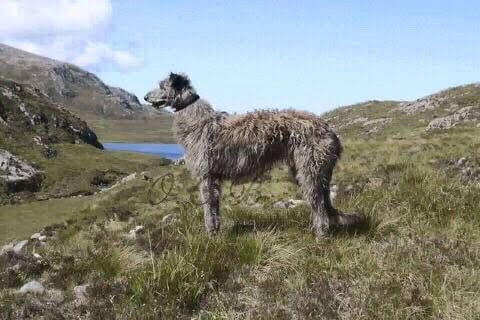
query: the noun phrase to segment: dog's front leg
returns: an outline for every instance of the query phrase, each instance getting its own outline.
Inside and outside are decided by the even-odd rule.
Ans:
[[[199,187],[203,203],[204,215],[204,221],[207,232],[211,235],[215,235],[219,231],[220,225],[219,207],[220,195],[220,187],[219,182],[212,178],[207,177],[200,181],[200,187]]]

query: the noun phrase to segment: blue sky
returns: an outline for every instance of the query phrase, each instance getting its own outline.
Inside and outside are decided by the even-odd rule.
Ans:
[[[219,109],[241,112],[265,107],[274,108],[292,107],[321,113],[338,106],[373,99],[414,99],[450,86],[480,81],[480,3],[476,1],[295,1],[159,1],[105,1],[108,10],[97,15],[99,23],[89,30],[62,32],[63,37],[70,36],[71,50],[82,51],[83,57],[74,56],[62,47],[65,59],[74,61],[95,72],[107,83],[120,86],[137,94],[140,98],[170,71],[187,72],[200,95]],[[26,41],[46,44],[58,35],[51,31],[40,35],[23,35]],[[78,45],[77,35],[85,39]]]

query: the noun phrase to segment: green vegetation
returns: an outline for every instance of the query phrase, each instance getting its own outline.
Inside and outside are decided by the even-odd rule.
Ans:
[[[333,182],[338,188],[335,204],[342,210],[362,212],[369,223],[363,228],[352,232],[334,231],[328,237],[317,239],[310,230],[310,209],[305,204],[289,209],[276,208],[275,202],[300,197],[285,168],[274,169],[262,182],[235,186],[225,183],[222,198],[222,231],[214,238],[207,238],[203,225],[203,213],[196,186],[184,166],[166,166],[159,160],[138,155],[104,153],[83,145],[60,145],[58,158],[47,160],[23,150],[18,150],[29,160],[44,168],[48,176],[41,191],[53,194],[61,189],[94,191],[93,185],[109,184],[117,179],[117,172],[149,171],[108,191],[83,198],[52,200],[51,223],[64,208],[66,215],[50,228],[54,235],[44,247],[32,242],[26,251],[39,253],[43,262],[39,267],[22,268],[16,273],[1,272],[7,262],[0,260],[0,316],[15,318],[20,310],[33,318],[153,319],[476,319],[480,313],[480,181],[480,157],[480,129],[468,121],[448,130],[424,131],[433,112],[409,114],[390,111],[400,105],[394,102],[377,102],[350,109],[341,109],[327,115],[339,128],[345,152],[334,174]],[[42,298],[23,297],[14,292],[19,285],[40,277],[48,291]],[[366,133],[365,128],[357,123],[345,125],[358,117],[373,119],[392,117],[392,121],[375,133]],[[18,215],[28,211],[42,213],[38,206],[51,204],[34,202],[5,208]],[[88,302],[81,304],[74,301],[73,287],[87,283]],[[445,93],[451,99],[459,99],[458,89],[454,89]],[[34,228],[14,226],[27,236]],[[443,103],[435,117],[449,114]],[[52,292],[62,292],[63,300],[51,299]],[[74,183],[62,179],[80,176]],[[33,223],[38,228],[43,221]]]
[[[173,116],[164,113],[163,115],[153,119],[136,119],[114,120],[88,120],[87,123],[91,126],[98,136],[101,141],[106,142],[144,142],[167,143],[175,143],[173,136],[172,128]]]
[[[139,172],[147,170],[153,166],[161,166],[170,162],[160,158],[140,154],[119,152],[107,152],[82,144],[78,145],[72,144],[55,144],[58,153],[54,159],[48,159],[38,153],[35,149],[18,147],[12,151],[43,171],[45,177],[41,189],[38,193],[21,195],[23,199],[38,200],[67,197],[78,195],[90,195],[102,188],[108,187],[121,178],[133,172]],[[18,195],[4,195],[4,201],[10,200]]]
[[[323,239],[316,239],[310,230],[309,207],[301,206],[291,209],[276,209],[272,204],[281,199],[298,198],[296,189],[283,168],[275,170],[260,184],[231,187],[224,185],[221,234],[211,239],[205,235],[196,187],[183,166],[156,166],[148,174],[156,179],[170,172],[174,176],[171,194],[161,203],[153,205],[151,200],[161,200],[165,196],[160,185],[139,177],[106,193],[91,198],[92,203],[69,222],[57,227],[56,240],[36,250],[49,264],[43,274],[47,288],[71,291],[74,285],[88,283],[89,304],[76,307],[66,301],[62,306],[64,314],[90,315],[94,318],[140,318],[144,319],[175,318],[230,319],[234,318],[279,319],[301,318],[392,319],[418,318],[439,319],[472,319],[479,315],[480,273],[480,186],[476,180],[464,179],[455,163],[462,156],[479,165],[480,136],[477,129],[452,129],[446,134],[427,134],[395,140],[379,138],[344,138],[345,154],[334,175],[334,182],[339,188],[336,203],[342,209],[360,211],[368,217],[368,227],[350,235],[339,231]],[[6,287],[1,295],[9,304],[0,304],[0,311],[7,313],[21,304]],[[146,227],[134,240],[126,235],[138,224]],[[54,312],[55,308],[44,306],[42,313]],[[121,208],[129,213],[114,214]]]
[[[72,218],[76,218],[81,211],[88,208],[94,198],[91,196],[86,196],[82,197],[77,197],[30,202],[17,205],[6,205],[0,206],[0,230],[3,230],[0,234],[0,243],[4,244],[15,239],[22,239],[27,238],[47,225],[58,223]]]

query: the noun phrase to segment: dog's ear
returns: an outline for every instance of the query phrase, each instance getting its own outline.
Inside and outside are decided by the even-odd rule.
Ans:
[[[186,75],[171,73],[170,76],[171,85],[175,90],[180,91],[185,88],[190,86],[190,81]]]

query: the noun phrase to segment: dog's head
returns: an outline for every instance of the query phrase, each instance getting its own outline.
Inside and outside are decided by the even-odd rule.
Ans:
[[[189,79],[186,75],[171,73],[168,77],[159,83],[159,88],[151,91],[144,98],[147,102],[151,103],[153,107],[159,109],[170,106],[177,111],[185,108],[194,102],[199,98],[191,84]]]

